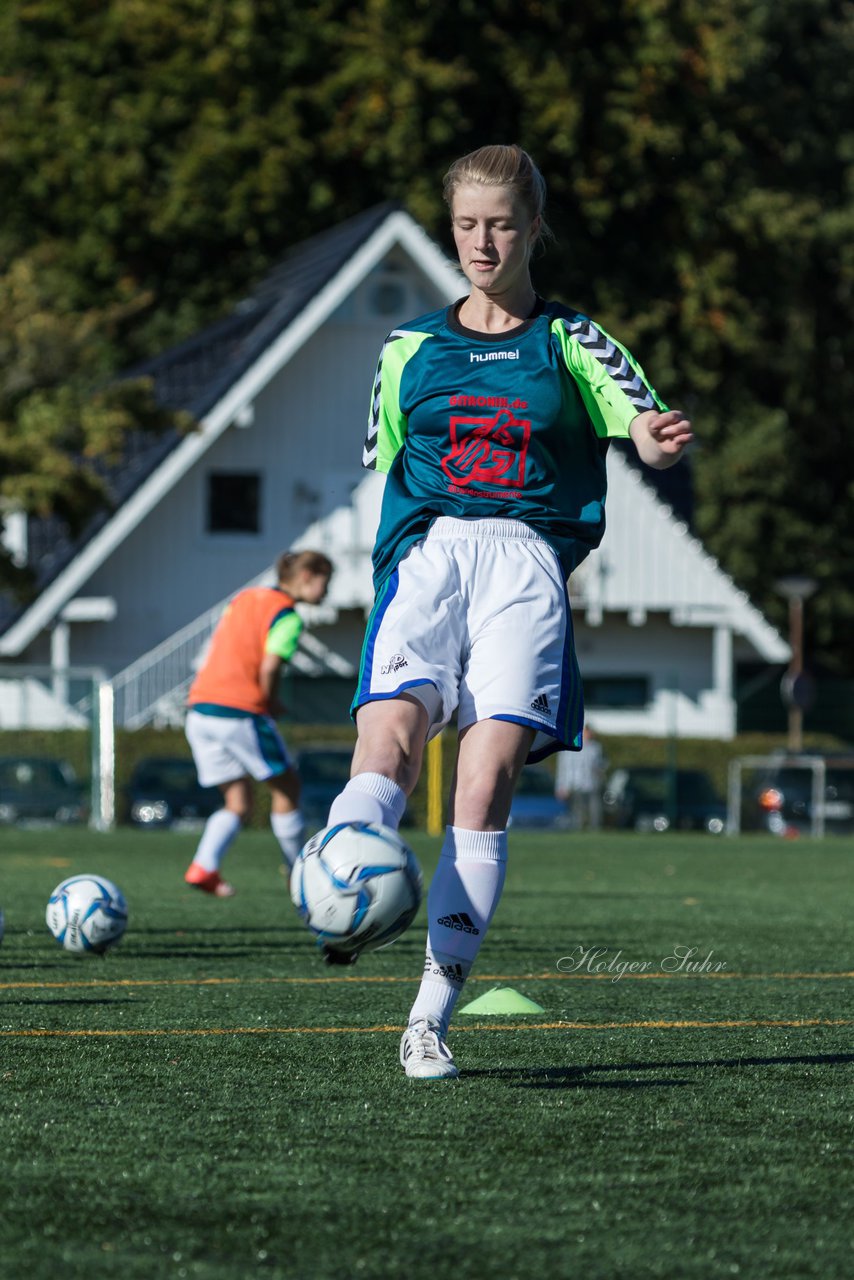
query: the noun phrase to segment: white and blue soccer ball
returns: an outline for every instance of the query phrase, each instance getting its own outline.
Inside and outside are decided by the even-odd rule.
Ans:
[[[385,946],[400,936],[411,924],[419,908],[423,891],[422,874],[416,857],[397,832],[379,824],[358,822],[331,826],[315,834],[303,848],[293,868],[290,883],[292,901],[320,945],[344,957]]]
[[[46,911],[46,923],[54,938],[65,950],[75,954],[104,953],[121,939],[127,926],[128,912],[125,899],[121,891],[113,882],[99,875],[82,874],[65,879],[54,890],[50,897]]]

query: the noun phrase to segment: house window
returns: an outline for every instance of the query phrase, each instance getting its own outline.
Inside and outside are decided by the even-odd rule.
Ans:
[[[404,314],[407,295],[405,285],[400,281],[393,279],[385,279],[376,284],[371,291],[370,302],[373,313],[379,316],[387,317]]]
[[[259,473],[211,473],[208,478],[207,513],[207,532],[214,534],[236,533],[241,534],[258,534],[261,530],[261,478]]]
[[[588,676],[583,679],[584,699],[586,707],[593,709],[635,709],[647,706],[650,700],[649,678],[645,676]]]

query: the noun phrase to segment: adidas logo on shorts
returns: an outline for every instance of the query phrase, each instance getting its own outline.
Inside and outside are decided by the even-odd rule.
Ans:
[[[475,925],[466,912],[450,914],[444,917],[438,918],[437,923],[454,930],[472,935],[478,935],[480,931]]]
[[[542,714],[550,714],[550,708],[547,696],[544,694],[540,694],[532,701],[530,705],[533,710]]]

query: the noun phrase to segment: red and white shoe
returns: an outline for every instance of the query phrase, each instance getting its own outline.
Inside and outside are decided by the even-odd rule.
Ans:
[[[222,898],[234,896],[236,890],[232,885],[224,880],[217,871],[209,871],[196,863],[191,863],[185,874],[185,882],[190,885],[214,896]]]

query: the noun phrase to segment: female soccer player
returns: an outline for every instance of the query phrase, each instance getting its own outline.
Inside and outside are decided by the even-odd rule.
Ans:
[[[282,666],[294,655],[303,623],[294,606],[298,603],[318,604],[325,596],[334,566],[324,554],[310,550],[284,553],[277,560],[277,587],[252,587],[239,592],[230,603],[213,634],[209,651],[190,689],[185,729],[202,786],[219,786],[225,803],[208,820],[184,881],[217,897],[230,897],[236,891],[220,874],[221,861],[252,809],[251,778],[265,781],[271,789],[271,825],[289,869],[293,865],[303,840],[303,820],[299,809],[300,781],[273,717],[279,711],[278,686]]]
[[[580,747],[583,711],[566,584],[569,575],[603,536],[606,482],[605,459],[609,437],[631,437],[642,461],[658,469],[674,464],[692,439],[691,425],[679,410],[667,411],[628,352],[587,316],[537,296],[530,277],[530,257],[544,230],[545,181],[528,154],[516,145],[486,146],[452,163],[443,183],[457,252],[470,289],[457,303],[395,328],[383,345],[376,376],[363,465],[388,473],[374,559],[376,603],[369,619],[354,709],[358,733],[351,780],[330,808],[329,823],[377,820],[395,828],[419,775],[425,743],[458,713],[458,748],[444,846],[428,895],[428,940],[422,982],[401,1042],[400,1061],[410,1077],[447,1078],[459,1074],[445,1040],[449,1020],[499,901],[505,875],[508,813],[518,774],[526,760]]]

